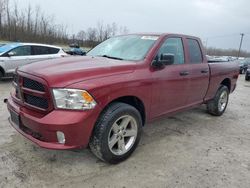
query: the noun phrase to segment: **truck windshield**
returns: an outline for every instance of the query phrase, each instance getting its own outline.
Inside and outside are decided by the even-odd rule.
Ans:
[[[89,52],[86,54],[89,56],[99,56],[121,60],[129,60],[133,61],[140,60],[144,59],[146,55],[149,50],[154,44],[155,42],[158,38],[158,36],[152,36],[132,35],[128,35],[124,36],[121,36],[113,37],[103,42],[94,48]]]

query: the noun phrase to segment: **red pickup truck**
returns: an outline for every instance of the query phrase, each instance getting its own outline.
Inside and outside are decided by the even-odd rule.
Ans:
[[[195,37],[176,34],[132,34],[111,38],[98,45],[83,57],[70,57],[61,59],[45,61],[21,67],[16,72],[13,84],[15,88],[7,102],[8,109],[10,113],[10,123],[15,129],[27,138],[42,147],[52,149],[69,149],[90,147],[94,154],[101,159],[110,163],[117,163],[128,158],[137,146],[141,136],[142,128],[146,123],[162,116],[192,108],[205,103],[210,114],[218,116],[222,115],[227,106],[229,94],[234,91],[239,73],[238,65],[234,63],[208,63],[200,39]]]

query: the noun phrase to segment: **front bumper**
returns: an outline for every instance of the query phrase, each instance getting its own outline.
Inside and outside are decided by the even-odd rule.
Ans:
[[[10,98],[7,103],[7,106],[10,113],[14,113],[18,115],[19,123],[15,123],[11,118],[9,118],[10,124],[20,133],[25,137],[35,143],[41,147],[49,149],[58,149],[60,150],[67,149],[84,148],[88,146],[89,141],[95,122],[98,117],[100,110],[97,105],[94,110],[84,111],[57,110],[54,110],[47,114],[42,116],[36,112],[30,110],[17,104]],[[60,144],[57,139],[56,132],[58,131],[63,132],[66,140],[64,144]]]

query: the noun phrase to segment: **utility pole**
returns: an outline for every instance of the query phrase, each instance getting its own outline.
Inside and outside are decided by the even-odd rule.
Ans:
[[[240,56],[240,54],[243,40],[244,34],[244,33],[239,34],[241,35],[241,39],[238,53],[238,59]]]

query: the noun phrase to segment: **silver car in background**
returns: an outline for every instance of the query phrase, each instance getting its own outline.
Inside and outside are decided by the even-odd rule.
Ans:
[[[0,47],[0,81],[2,77],[7,77],[12,76],[15,71],[16,68],[27,64],[43,60],[50,59],[58,58],[68,56],[63,50],[62,48],[55,46],[41,44],[29,43],[10,43]]]

